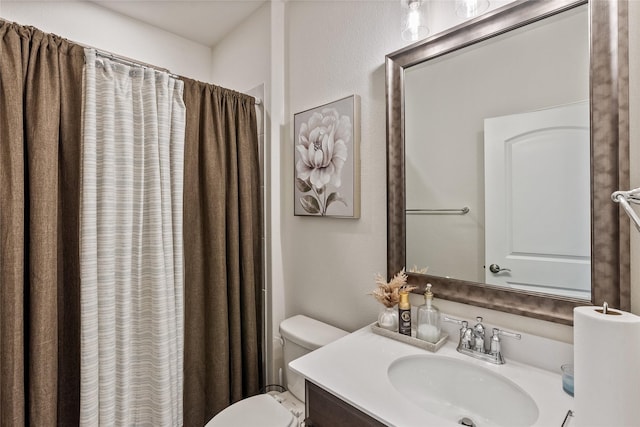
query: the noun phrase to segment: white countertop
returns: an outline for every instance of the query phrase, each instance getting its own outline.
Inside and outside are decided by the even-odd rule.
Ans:
[[[507,363],[503,365],[495,365],[475,359],[457,352],[455,340],[450,337],[447,343],[436,353],[431,353],[425,350],[375,334],[367,326],[290,363],[290,367],[312,382],[378,420],[388,425],[402,427],[421,426],[455,426],[459,424],[444,419],[425,411],[402,396],[391,383],[387,375],[387,371],[391,363],[399,358],[412,355],[434,355],[455,358],[483,367],[506,377],[518,385],[532,397],[539,409],[539,416],[534,426],[544,427],[561,425],[569,409],[573,409],[573,399],[562,390],[561,375],[507,359]]]

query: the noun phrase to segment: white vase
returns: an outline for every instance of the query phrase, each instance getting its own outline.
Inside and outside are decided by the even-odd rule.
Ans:
[[[392,307],[387,307],[383,306],[379,313],[378,320],[378,326],[382,328],[390,330],[398,333],[399,320],[399,316],[398,311],[396,306]]]

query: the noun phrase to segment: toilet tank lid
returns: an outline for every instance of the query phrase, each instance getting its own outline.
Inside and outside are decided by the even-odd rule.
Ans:
[[[338,339],[348,334],[348,332],[303,315],[297,315],[281,321],[280,328],[280,333],[283,338],[296,343],[310,350],[314,350]]]

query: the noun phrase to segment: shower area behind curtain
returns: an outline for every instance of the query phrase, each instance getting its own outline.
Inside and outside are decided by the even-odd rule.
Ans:
[[[263,328],[262,291],[262,214],[258,146],[255,101],[253,97],[212,85],[184,78],[185,85],[184,98],[188,110],[185,143],[184,231],[185,247],[185,360],[184,427],[200,427],[225,407],[245,397],[258,393],[263,384],[262,335]]]
[[[161,72],[146,68],[135,68],[96,57],[95,50],[86,49],[81,224],[81,426],[124,425],[180,426],[182,422],[183,334],[182,206],[183,154],[186,110],[182,98],[183,82]]]
[[[178,80],[144,67],[128,67],[87,53],[86,96],[83,92],[84,48],[62,38],[0,19],[0,322],[0,424],[15,426],[106,425],[201,426],[229,403],[259,392],[262,385],[262,277],[260,172],[254,98],[230,90],[187,79]]]
[[[33,28],[0,21],[0,426],[77,426],[79,406],[79,338],[79,263],[78,254],[79,232],[80,169],[83,50],[80,46]]]

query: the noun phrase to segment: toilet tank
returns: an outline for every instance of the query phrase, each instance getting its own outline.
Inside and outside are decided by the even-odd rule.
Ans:
[[[280,333],[283,339],[284,343],[283,349],[286,381],[287,389],[297,398],[303,402],[305,397],[304,378],[292,371],[289,367],[290,362],[314,350],[340,338],[348,334],[348,332],[308,317],[303,315],[296,315],[281,322],[280,327]]]

